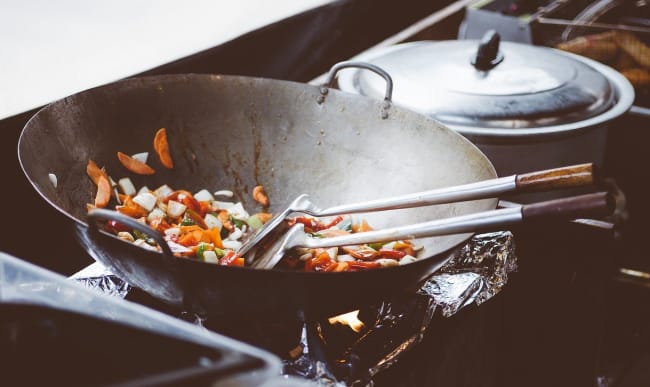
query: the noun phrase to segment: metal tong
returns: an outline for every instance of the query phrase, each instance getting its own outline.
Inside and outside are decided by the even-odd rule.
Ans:
[[[300,195],[283,211],[277,215],[259,232],[239,249],[238,254],[254,253],[247,257],[252,268],[273,268],[287,251],[295,247],[321,248],[444,235],[469,232],[474,232],[508,226],[527,220],[554,217],[572,218],[582,214],[589,215],[607,213],[612,213],[613,199],[605,193],[586,195],[509,208],[488,211],[393,228],[329,238],[313,238],[306,235],[303,224],[297,224],[271,243],[267,239],[264,252],[254,251],[254,247],[259,243],[291,213],[298,212],[316,216],[325,216],[414,207],[493,197],[510,192],[523,192],[540,191],[589,185],[596,181],[594,166],[589,163],[492,179],[453,187],[449,187],[389,198],[332,207],[322,210],[315,206],[306,195]]]

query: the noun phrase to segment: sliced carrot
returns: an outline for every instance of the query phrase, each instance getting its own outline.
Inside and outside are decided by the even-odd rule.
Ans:
[[[171,156],[167,137],[166,128],[160,128],[155,135],[153,145],[162,165],[171,170],[174,166]]]
[[[231,266],[237,266],[241,267],[245,266],[245,259],[242,257],[238,257],[234,259],[230,265]]]
[[[373,228],[369,225],[365,219],[363,219],[360,224],[353,224],[352,226],[352,230],[354,233],[358,232],[362,232],[373,231]]]
[[[99,208],[105,208],[108,204],[110,200],[111,196],[111,188],[110,183],[107,178],[102,175],[99,177],[97,187],[97,193],[95,199],[95,206]]]
[[[254,200],[261,204],[262,206],[267,207],[268,207],[270,203],[267,195],[266,194],[262,185],[259,185],[254,187],[253,192],[253,196]]]
[[[204,234],[209,236],[210,241],[215,247],[219,248],[223,248],[223,244],[222,239],[220,235],[220,231],[218,228],[214,227],[204,232]]]
[[[128,155],[121,152],[117,152],[117,156],[120,162],[125,168],[134,173],[144,175],[150,175],[155,173],[155,170],[148,165],[136,159],[135,159]]]
[[[103,169],[99,168],[97,164],[92,160],[89,160],[87,166],[86,170],[87,174],[91,179],[95,185],[99,185],[99,177],[104,176],[108,181],[108,177],[106,173]]]
[[[123,202],[124,204],[120,206],[116,206],[116,210],[121,213],[128,216],[135,218],[139,218],[147,216],[148,212],[145,208],[134,202],[132,196],[125,196]]]

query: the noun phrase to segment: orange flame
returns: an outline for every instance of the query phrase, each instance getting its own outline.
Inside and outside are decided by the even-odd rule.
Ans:
[[[346,325],[350,327],[354,332],[359,333],[365,326],[363,322],[358,318],[359,310],[335,316],[328,319],[328,322],[333,325],[338,323],[339,324]]]

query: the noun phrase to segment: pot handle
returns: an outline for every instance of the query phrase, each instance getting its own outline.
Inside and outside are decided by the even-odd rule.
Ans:
[[[471,63],[478,71],[487,71],[495,67],[503,61],[504,57],[502,53],[499,49],[500,43],[500,35],[495,30],[491,29],[486,32],[481,39],[475,56],[472,58]]]
[[[388,110],[392,101],[393,83],[391,76],[384,70],[376,65],[364,62],[345,61],[335,64],[330,70],[326,80],[320,88],[320,94],[317,101],[321,105],[325,100],[325,98],[328,93],[329,89],[333,87],[334,81],[338,72],[345,68],[359,68],[371,71],[382,77],[386,82],[386,86],[381,115],[382,119],[386,119],[388,116]]]
[[[88,224],[91,231],[98,231],[97,224],[97,220],[106,220],[104,221],[112,220],[137,230],[154,239],[161,248],[165,256],[173,258],[174,256],[169,246],[160,233],[154,230],[150,227],[130,217],[116,211],[94,208],[89,211],[87,215],[89,220]]]

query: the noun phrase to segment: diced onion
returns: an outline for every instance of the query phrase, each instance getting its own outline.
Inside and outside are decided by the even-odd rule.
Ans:
[[[174,237],[178,237],[180,234],[180,228],[178,227],[172,227],[170,228],[165,230],[164,232],[166,237],[169,238]]]
[[[411,263],[417,261],[417,258],[414,257],[410,255],[405,255],[404,258],[403,256],[399,262],[399,265],[403,265]]]
[[[230,234],[227,238],[227,240],[232,240],[232,241],[240,239],[243,235],[243,231],[236,227],[235,227],[234,231],[230,233]]]
[[[168,185],[164,184],[156,189],[155,191],[154,189],[154,194],[158,197],[162,199],[169,195],[169,194],[173,192],[173,191]]]
[[[173,253],[187,253],[192,251],[191,249],[178,243],[171,241],[168,240],[167,243]]]
[[[353,262],[357,260],[349,254],[341,254],[336,257],[337,262]]]
[[[128,232],[124,231],[120,231],[122,232],[118,232],[117,236],[121,239],[130,242],[134,242],[135,240],[132,234]]]
[[[54,174],[53,173],[49,173],[48,176],[50,181],[54,188],[57,188],[58,182],[57,176]]]
[[[144,193],[149,193],[150,191],[148,187],[146,186],[144,186],[139,189],[141,190],[138,190],[137,194]]]
[[[227,210],[235,205],[235,203],[233,202],[220,201],[214,200],[212,204],[213,207],[216,208],[224,210]]]
[[[149,250],[156,251],[157,251],[157,248],[147,243],[146,242],[146,241],[142,239],[138,239],[133,242],[133,243],[138,246]]]
[[[148,211],[152,211],[156,205],[157,197],[151,193],[147,191],[148,192],[141,192],[136,195],[133,199],[133,201],[141,206]]]
[[[378,263],[383,267],[392,267],[397,266],[400,264],[397,260],[393,259],[383,258],[381,258],[374,261],[374,262]]]
[[[146,163],[148,159],[148,152],[140,152],[142,153],[137,153],[132,155],[131,157],[137,160],[143,162],[141,163]]]
[[[194,198],[198,201],[208,201],[210,202],[214,200],[214,198],[210,192],[205,189],[203,189],[198,192],[194,194]]]
[[[126,195],[132,196],[136,194],[137,191],[134,184],[133,183],[130,178],[126,177],[118,180],[118,185],[123,193]]]
[[[221,230],[222,226],[222,222],[215,216],[209,213],[205,215],[204,220],[209,229],[216,228],[220,230]]]
[[[224,240],[223,242],[223,246],[225,249],[238,250],[242,245],[242,243],[238,241],[230,240]]]
[[[175,218],[180,217],[186,211],[187,207],[183,204],[179,202],[172,200],[170,200],[167,205],[167,213],[170,217]]]
[[[211,250],[207,250],[203,252],[203,259],[205,262],[212,263],[218,263],[219,261],[217,254],[213,251]]]
[[[214,192],[215,197],[216,196],[233,197],[234,195],[234,193],[232,191],[228,190],[221,190]]]
[[[163,219],[166,215],[164,211],[159,208],[154,208],[148,215],[146,220],[150,223],[156,220]]]
[[[238,202],[226,210],[230,213],[229,214],[238,219],[240,219],[244,220],[249,218],[250,216],[246,210],[244,208],[241,202]]]

